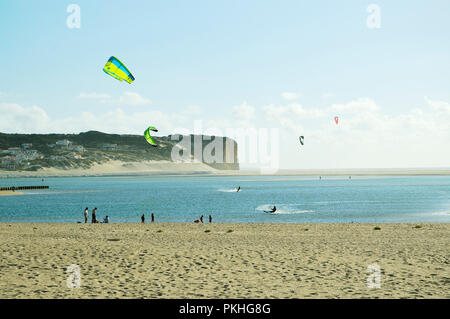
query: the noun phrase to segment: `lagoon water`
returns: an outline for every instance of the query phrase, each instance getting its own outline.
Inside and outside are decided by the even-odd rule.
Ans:
[[[70,177],[47,178],[43,181],[39,178],[14,178],[0,179],[0,186],[49,185],[50,189],[26,191],[20,196],[0,196],[0,222],[74,222],[83,221],[83,209],[89,206],[89,213],[97,206],[97,219],[102,220],[105,215],[109,215],[111,222],[140,222],[140,216],[145,213],[147,221],[150,221],[150,213],[155,213],[155,222],[192,222],[203,214],[205,223],[211,214],[214,222],[241,223],[298,223],[321,222],[372,222],[376,223],[389,222],[450,222],[450,176],[351,176],[353,177],[322,176],[321,180],[315,176],[168,176],[166,177]],[[274,214],[263,212],[275,205],[278,211]],[[237,186],[242,187],[240,192],[235,191]]]

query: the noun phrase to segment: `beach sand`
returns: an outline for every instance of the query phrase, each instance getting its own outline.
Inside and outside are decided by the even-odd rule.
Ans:
[[[272,176],[313,176],[318,178],[320,176],[354,176],[414,176],[433,175],[446,176],[450,175],[450,168],[396,168],[390,169],[386,168],[372,169],[305,169],[301,170],[289,169],[280,169],[275,172],[263,173],[259,170],[222,170],[216,169],[204,163],[178,163],[167,161],[157,161],[125,162],[117,160],[111,160],[103,163],[95,163],[89,169],[77,168],[66,169],[50,168],[45,168],[35,171],[22,171],[0,170],[0,178],[27,177],[52,177],[93,176],[168,176],[172,175],[181,176],[249,176],[257,176],[261,175]]]
[[[180,223],[162,224],[72,224],[0,223],[1,260],[0,265],[0,298],[450,298],[450,223],[422,224],[420,229],[413,224],[380,224],[381,230],[374,230],[374,224],[187,224]],[[80,288],[67,288],[67,267],[72,264],[79,265],[81,278]],[[372,274],[366,272],[370,264],[378,264],[381,271],[381,288],[368,288],[367,279]]]
[[[12,191],[0,191],[0,196],[9,196],[16,195],[20,195],[24,194],[22,192]]]
[[[103,163],[94,163],[91,167],[86,169],[82,168],[61,169],[55,168],[45,168],[34,171],[22,171],[0,170],[0,178],[11,177],[59,177],[82,176],[151,176],[157,174],[165,174],[169,173],[177,175],[180,174],[199,174],[197,173],[211,174],[218,171],[207,164],[197,162],[193,163],[178,163],[167,161],[153,161],[131,162],[125,162],[117,160],[111,160]]]

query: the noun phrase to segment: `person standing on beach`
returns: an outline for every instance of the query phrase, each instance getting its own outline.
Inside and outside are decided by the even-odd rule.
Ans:
[[[85,223],[89,222],[88,221],[88,207],[86,207],[84,211],[84,215]]]
[[[143,213],[141,217],[141,221],[144,225],[145,221],[145,217]]]
[[[200,218],[201,223],[203,223],[203,214]]]
[[[92,223],[96,223],[97,222],[96,219],[96,212],[97,208],[94,208],[92,212]]]
[[[154,215],[152,212],[151,217],[151,221],[153,224],[154,220]]]
[[[213,216],[209,215],[209,223],[212,223],[212,217]]]

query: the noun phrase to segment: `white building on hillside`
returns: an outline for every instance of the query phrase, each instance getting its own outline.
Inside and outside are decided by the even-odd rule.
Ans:
[[[18,147],[10,147],[9,149],[8,147],[7,153],[14,155],[19,154],[21,151],[22,150]]]
[[[78,152],[84,152],[85,150],[85,148],[83,146],[79,145],[73,145],[73,144],[67,148],[69,149],[67,150],[70,150]]]
[[[66,147],[70,145],[71,143],[72,145],[72,142],[66,139],[62,140],[60,140],[56,141],[56,145],[62,146],[66,146]]]
[[[103,144],[102,147],[103,150],[114,151],[117,149],[117,144]]]

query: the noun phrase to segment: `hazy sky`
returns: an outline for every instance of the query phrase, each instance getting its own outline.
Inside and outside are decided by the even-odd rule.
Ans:
[[[282,168],[446,167],[450,167],[450,1],[299,1],[226,0],[184,1],[35,1],[2,0],[0,4],[0,28],[2,72],[0,79],[0,132],[37,133],[55,132],[74,133],[91,130],[113,133],[142,134],[148,125],[155,125],[162,135],[176,133],[179,128],[194,131],[194,121],[202,120],[203,127],[224,130],[234,127],[279,128],[279,163]],[[102,68],[111,54],[121,59],[137,79],[131,84],[117,81],[103,72]],[[69,28],[67,7],[73,3],[80,7],[81,28]],[[375,11],[367,12],[371,2],[380,8],[379,28],[369,28],[367,20]],[[305,137],[303,147],[298,141],[299,134]],[[339,125],[334,124],[334,116],[340,116]]]

